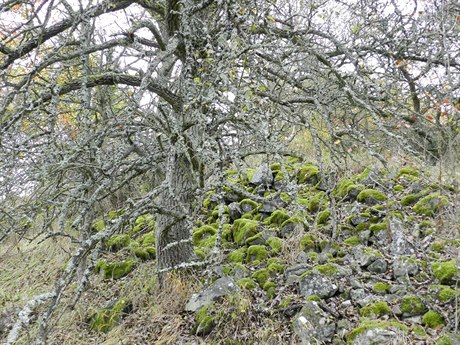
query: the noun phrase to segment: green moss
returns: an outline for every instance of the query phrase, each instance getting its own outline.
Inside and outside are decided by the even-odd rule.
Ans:
[[[367,330],[376,329],[387,329],[391,328],[400,330],[404,332],[408,331],[408,327],[394,320],[385,321],[381,320],[370,320],[364,319],[358,326],[346,335],[346,339],[348,344],[353,344],[355,339],[361,334]]]
[[[321,302],[321,298],[315,295],[310,295],[312,296],[309,296],[305,299],[308,301],[310,301]]]
[[[429,311],[423,315],[422,320],[422,325],[423,323],[426,327],[435,329],[440,327],[444,325],[445,323],[444,318],[438,313],[432,310]]]
[[[328,263],[327,264],[321,265],[316,265],[314,269],[318,271],[322,274],[328,276],[333,276],[336,272],[337,274],[338,270],[336,266],[332,264]]]
[[[250,245],[254,242],[262,238],[262,232],[260,232],[255,235],[246,239],[245,243],[246,245]]]
[[[426,195],[426,192],[423,191],[415,194],[409,194],[403,197],[400,202],[402,206],[408,206],[413,204],[420,200],[422,197]]]
[[[314,213],[324,208],[327,203],[327,197],[324,192],[320,192],[313,195],[308,199],[308,201],[307,208],[309,212]]]
[[[360,181],[367,178],[368,177],[371,170],[369,167],[366,167],[360,174],[355,177],[355,178],[356,181]]]
[[[95,331],[100,332],[107,332],[117,325],[120,320],[122,316],[129,308],[129,303],[124,299],[120,299],[110,308],[106,308],[101,310],[91,317],[90,322],[90,328]]]
[[[288,307],[294,299],[293,297],[286,297],[282,299],[279,304],[279,308],[283,309]]]
[[[316,237],[312,235],[308,234],[302,237],[300,241],[300,245],[302,250],[314,250],[316,246],[315,243]]]
[[[391,287],[389,284],[381,282],[378,282],[374,284],[372,290],[376,293],[381,294],[385,294],[389,292]]]
[[[139,216],[135,219],[134,226],[128,232],[130,236],[132,236],[142,231],[145,231],[154,232],[156,226],[155,221],[153,215],[147,213]]]
[[[242,247],[228,254],[227,257],[230,262],[242,263],[244,260],[246,256],[247,252],[247,247]]]
[[[107,219],[112,220],[118,219],[120,217],[125,213],[125,210],[121,209],[119,210],[113,210],[107,213]]]
[[[91,227],[92,230],[95,231],[100,232],[104,230],[106,226],[105,221],[101,219],[94,221]]]
[[[151,246],[146,246],[148,247],[138,247],[134,248],[134,255],[144,261],[154,259],[156,256],[156,251],[155,247]]]
[[[272,288],[276,288],[276,283],[275,283],[272,281],[267,281],[267,282],[263,284],[262,289],[265,291],[267,291]]]
[[[282,209],[278,210],[276,210],[266,219],[263,222],[264,225],[280,226],[286,221],[290,218],[290,217],[286,210]]]
[[[261,260],[259,261],[266,259],[268,256],[268,252],[265,246],[263,245],[253,245],[248,248],[247,252],[247,256],[246,258],[248,262],[256,260]]]
[[[428,228],[432,228],[434,227],[434,223],[430,221],[423,221],[419,223],[419,228],[421,229]]]
[[[387,222],[383,222],[381,223],[373,224],[369,226],[369,230],[373,233],[376,233],[380,231],[385,230],[389,227],[388,226]]]
[[[354,183],[351,179],[345,178],[344,178],[338,183],[333,192],[333,195],[339,198],[341,198],[345,197],[348,193],[348,188],[354,185]]]
[[[259,222],[255,220],[247,219],[238,219],[234,221],[233,228],[233,237],[236,243],[241,245],[249,238],[255,235],[259,232],[258,230]]]
[[[262,269],[261,269],[255,272],[251,275],[251,278],[255,279],[259,284],[261,287],[267,282],[270,277],[270,273],[268,269],[266,268]]]
[[[436,241],[431,244],[430,248],[434,251],[439,253],[443,250],[445,246],[445,242],[441,240],[437,241]]]
[[[353,237],[348,238],[344,240],[344,243],[351,246],[356,246],[360,244],[360,241],[358,237],[357,236],[353,236]]]
[[[119,235],[115,235],[109,238],[106,243],[107,246],[110,250],[115,251],[119,250],[130,245],[131,239],[129,235],[125,234],[121,234]]]
[[[247,289],[250,290],[256,288],[257,286],[256,282],[252,279],[248,278],[240,278],[236,283],[236,285],[243,289]]]
[[[459,268],[458,268],[455,260],[449,260],[451,261],[433,263],[432,266],[433,273],[435,277],[439,280],[441,284],[449,284],[453,283],[454,279],[459,273]]]
[[[372,189],[365,189],[358,194],[357,199],[360,202],[368,203],[373,204],[373,203],[385,201],[387,197],[386,196],[385,194],[379,191]]]
[[[303,164],[300,170],[297,174],[297,180],[299,184],[303,184],[305,183],[312,184],[314,185],[318,183],[320,179],[320,173],[319,168],[315,165],[308,163],[304,164]]]
[[[211,198],[215,193],[216,192],[212,190],[208,192],[207,191],[205,199],[203,201],[203,206],[205,209],[209,209],[211,205]],[[236,170],[235,173],[236,175]],[[232,175],[227,175],[230,176]]]
[[[401,192],[405,189],[404,186],[397,184],[399,185],[395,185],[393,188],[393,191],[396,192]]]
[[[290,203],[292,200],[288,193],[283,192],[281,193],[280,194],[280,199],[286,203]],[[276,182],[276,179],[275,180]]]
[[[268,263],[267,267],[270,272],[279,273],[281,273],[280,274],[284,272],[284,265],[280,263],[274,262],[272,263]]]
[[[460,296],[460,291],[455,290],[451,288],[448,286],[440,286],[440,289],[438,294],[440,301],[444,302],[448,302],[451,300],[453,300],[456,296]]]
[[[387,303],[383,301],[382,301],[377,302],[368,304],[362,308],[360,310],[360,315],[364,317],[369,317],[374,316],[379,317],[385,315],[389,315],[393,314],[391,309]]]
[[[412,316],[421,315],[426,311],[426,308],[424,304],[420,298],[416,296],[404,296],[401,300],[401,304],[400,308],[402,313],[408,316]]]
[[[441,209],[449,203],[448,198],[439,194],[441,193],[433,193],[426,196],[421,199],[414,205],[413,209],[417,214],[422,215],[429,216],[433,216],[438,213]]]
[[[454,334],[445,334],[439,338],[436,342],[435,345],[457,345],[460,338],[457,333],[455,336]]]
[[[419,177],[420,174],[416,167],[405,167],[403,168],[402,168],[398,171],[397,176],[398,177],[406,175],[407,177],[407,175],[415,177]]]
[[[155,231],[152,231],[146,234],[142,237],[142,246],[154,246],[155,244]]]
[[[261,204],[254,201],[250,199],[244,199],[240,201],[240,205],[250,205],[253,211],[256,210],[258,210],[261,206]]]
[[[96,272],[102,271],[105,279],[113,278],[114,279],[118,279],[130,273],[134,268],[136,264],[136,261],[132,259],[127,260],[118,262],[110,262],[110,263],[105,260],[100,260],[96,263],[95,268]]]
[[[281,252],[283,247],[283,242],[281,238],[275,237],[271,237],[267,240],[267,244],[269,245],[271,249],[271,253],[275,255]]]
[[[324,224],[328,221],[331,215],[331,211],[329,210],[324,210],[318,214],[317,220],[317,224],[319,225]]]
[[[206,335],[210,333],[214,327],[216,319],[212,314],[209,306],[205,306],[195,313],[195,324],[192,329],[192,333],[196,335],[202,336]]]
[[[416,337],[420,338],[424,338],[428,335],[427,334],[422,326],[418,325],[413,325],[411,328],[412,331]]]

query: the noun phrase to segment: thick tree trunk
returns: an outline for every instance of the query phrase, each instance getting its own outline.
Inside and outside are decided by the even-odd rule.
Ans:
[[[184,154],[176,154],[169,157],[170,162],[169,167],[166,172],[166,179],[171,182],[169,188],[162,196],[161,205],[164,210],[171,211],[183,217],[180,218],[164,213],[157,215],[156,245],[157,265],[160,273],[159,277],[161,282],[163,276],[160,272],[176,267],[180,264],[188,262],[193,260],[195,255],[193,249],[190,233],[190,225],[184,217],[191,213],[194,199],[194,192],[196,189],[196,181],[191,164]]]

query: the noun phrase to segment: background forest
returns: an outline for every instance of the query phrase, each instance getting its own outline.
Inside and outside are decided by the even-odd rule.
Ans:
[[[459,344],[460,284],[460,6],[456,0],[369,1],[289,0],[238,1],[233,0],[88,0],[3,0],[0,7],[0,339],[7,344],[202,344],[314,344],[331,343],[372,344]]]

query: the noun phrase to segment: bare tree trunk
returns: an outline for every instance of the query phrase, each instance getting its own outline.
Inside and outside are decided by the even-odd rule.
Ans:
[[[194,196],[194,192],[196,188],[196,180],[194,176],[192,166],[184,153],[171,155],[169,158],[169,167],[166,172],[166,177],[170,184],[169,187],[162,196],[161,204],[163,209],[170,211],[178,215],[178,216],[162,213],[157,216],[156,245],[157,261],[160,283],[162,279],[162,272],[176,267],[181,264],[191,261],[194,257],[194,253],[190,233],[190,225],[187,221],[186,216],[191,214]]]

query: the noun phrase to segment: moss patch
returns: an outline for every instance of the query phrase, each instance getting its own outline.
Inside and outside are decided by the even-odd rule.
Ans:
[[[450,261],[434,263],[432,264],[432,268],[434,276],[439,280],[441,284],[445,284],[448,285],[453,283],[454,282],[454,278],[459,274],[459,268],[458,268],[455,260],[450,260]]]
[[[408,328],[404,325],[394,320],[387,321],[377,320],[363,320],[359,325],[359,326],[354,329],[346,335],[346,339],[348,344],[353,344],[353,342],[359,335],[368,330],[375,329],[396,329],[404,332],[408,332]]]
[[[419,297],[415,296],[404,296],[401,300],[401,312],[406,316],[413,316],[422,315],[426,310],[425,304],[422,301]]]
[[[299,184],[303,184],[305,183],[312,184],[314,185],[318,183],[320,179],[320,172],[318,166],[308,163],[304,164],[303,164],[300,170],[297,174],[297,180]]]
[[[213,330],[215,323],[216,318],[212,314],[209,306],[205,306],[195,313],[195,324],[192,329],[192,333],[196,335],[203,336],[209,334]]]
[[[121,234],[119,235],[115,235],[109,238],[106,243],[107,246],[110,250],[115,251],[119,250],[130,245],[131,239],[129,235],[125,234]]]
[[[389,315],[393,314],[391,309],[387,303],[383,301],[378,301],[380,302],[371,303],[360,309],[360,315],[364,317],[369,317],[374,316],[379,317],[385,315]]]
[[[267,240],[267,244],[270,246],[271,250],[271,253],[275,255],[281,252],[283,246],[283,242],[281,238],[275,237],[271,237]]]
[[[270,273],[268,269],[265,268],[257,271],[252,274],[251,277],[257,281],[261,287],[267,282],[270,277]]]
[[[438,313],[432,310],[429,311],[423,315],[422,320],[422,324],[429,328],[438,328],[444,325],[444,318]]]
[[[329,210],[324,210],[318,214],[317,220],[317,224],[320,225],[325,224],[329,219],[331,215],[331,211]]]
[[[230,262],[241,263],[243,262],[246,256],[247,252],[247,247],[242,247],[228,254],[227,257]]]
[[[433,193],[426,196],[421,199],[415,204],[413,209],[417,214],[422,215],[429,216],[433,216],[438,213],[441,209],[449,203],[448,198],[439,194],[441,193]]]
[[[137,263],[134,259],[128,259],[128,260],[117,262],[108,262],[105,260],[99,260],[96,264],[95,268],[97,272],[102,271],[105,279],[118,279],[127,275],[133,270]]]
[[[373,284],[372,290],[376,293],[381,294],[385,294],[389,292],[391,287],[389,284],[381,282],[380,282]]]
[[[265,246],[263,245],[253,245],[248,248],[247,252],[247,256],[246,258],[248,262],[254,261],[256,260],[260,261],[266,259],[268,256],[268,252]]]
[[[91,317],[90,322],[90,328],[95,331],[100,332],[107,332],[109,331],[118,324],[121,318],[130,308],[129,304],[125,299],[120,299],[110,308],[106,308],[101,310]]]
[[[244,244],[245,240],[257,234],[258,230],[259,222],[255,220],[247,219],[236,219],[233,225],[233,235],[234,241],[238,244]]]
[[[358,194],[357,199],[360,202],[372,205],[381,202],[385,201],[387,198],[385,194],[379,191],[372,189],[365,189]]]
[[[247,289],[250,290],[256,288],[257,286],[256,282],[252,279],[248,278],[240,278],[236,283],[236,285],[243,289]]]
[[[274,211],[267,219],[266,218],[263,222],[264,225],[280,226],[286,221],[291,218],[290,217],[286,210],[282,209]]]

